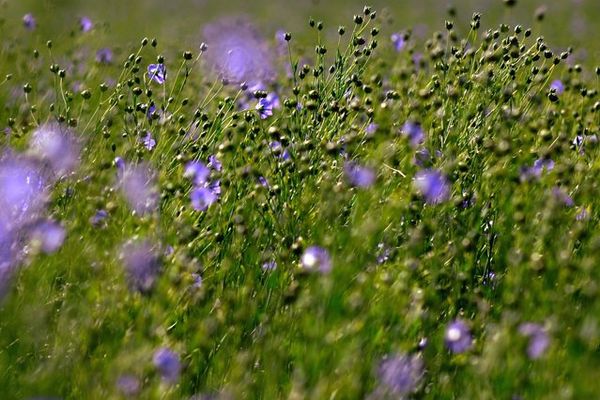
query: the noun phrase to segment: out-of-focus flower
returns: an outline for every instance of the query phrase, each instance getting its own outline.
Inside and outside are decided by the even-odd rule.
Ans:
[[[306,249],[301,258],[301,263],[304,269],[311,271],[318,271],[325,274],[330,272],[332,268],[332,263],[331,258],[327,250],[317,246],[311,246]]]
[[[99,63],[106,64],[110,64],[113,60],[113,53],[111,49],[109,48],[100,48],[96,53],[96,61]]]
[[[17,229],[21,226],[37,218],[44,208],[47,196],[47,186],[45,178],[40,165],[33,160],[23,156],[16,156],[9,153],[0,157],[0,224],[4,223],[12,229]]]
[[[198,211],[206,211],[210,205],[214,203],[218,200],[218,196],[214,192],[214,191],[207,187],[198,187],[193,189],[190,195],[191,203],[193,208]]]
[[[424,375],[424,366],[422,358],[418,355],[393,354],[386,357],[381,361],[377,370],[380,383],[379,391],[384,395],[386,394],[400,396],[403,398],[417,389]]]
[[[528,337],[529,341],[527,348],[527,354],[530,359],[538,359],[544,354],[550,343],[550,340],[547,333],[544,328],[540,325],[535,323],[527,322],[529,323],[524,323],[519,326],[519,331],[521,335]]]
[[[92,30],[93,26],[92,20],[88,17],[84,16],[80,18],[79,21],[80,28],[82,32],[88,32]]]
[[[38,224],[33,230],[31,235],[33,240],[39,242],[42,251],[47,254],[52,254],[61,248],[66,237],[66,231],[63,226],[53,221],[49,220]]]
[[[575,204],[571,196],[563,189],[559,187],[553,187],[552,189],[552,193],[556,200],[568,207],[573,207]]]
[[[279,98],[276,93],[270,92],[266,98],[261,98],[256,106],[256,109],[259,113],[261,119],[265,119],[273,115],[273,109],[279,108],[280,104],[279,102]]]
[[[90,218],[90,222],[93,226],[98,227],[102,225],[107,217],[108,217],[108,212],[105,210],[99,210]]]
[[[251,86],[272,80],[274,73],[272,65],[272,54],[266,42],[252,25],[248,21],[241,19],[223,19],[207,26],[204,30],[205,41],[209,45],[205,55],[209,64],[223,79],[238,84],[244,82]]]
[[[438,204],[448,200],[450,196],[450,185],[447,179],[440,171],[433,169],[428,169],[417,172],[414,181],[415,186],[425,199],[428,204]]]
[[[159,84],[163,85],[167,77],[166,67],[162,64],[150,64],[147,69],[147,75],[150,80],[154,81]]]
[[[157,209],[159,198],[155,180],[155,174],[149,167],[144,164],[126,164],[123,168],[119,181],[119,185],[122,192],[131,207],[137,214],[144,215],[153,212]]]
[[[286,160],[290,159],[290,155],[288,151],[283,146],[281,142],[277,141],[274,141],[269,144],[270,150],[278,157],[285,161]]]
[[[218,159],[216,155],[210,155],[209,158],[208,166],[216,170],[217,171],[221,171],[222,169],[222,164]]]
[[[210,176],[210,169],[203,163],[199,161],[190,161],[186,166],[184,172],[184,177],[192,180],[194,184],[198,186],[203,185],[207,183]]]
[[[152,136],[151,132],[147,131],[145,136],[141,139],[143,144],[146,149],[150,151],[153,150],[156,145],[156,141]]]
[[[374,135],[376,132],[378,128],[378,124],[374,123],[369,123],[365,129],[365,133],[370,136]]]
[[[402,51],[406,46],[406,41],[403,34],[399,33],[393,33],[391,36],[391,40],[395,50],[398,52]]]
[[[140,382],[138,378],[132,375],[123,375],[118,378],[116,385],[118,389],[124,396],[129,397],[136,396],[139,392],[141,388]]]
[[[459,319],[457,319],[447,325],[444,338],[445,338],[445,343],[449,350],[455,353],[462,353],[470,349],[472,345],[472,337],[469,328],[465,322]]]
[[[274,271],[276,268],[277,270],[277,264],[275,261],[271,260],[264,263],[263,262],[262,269],[265,271]]]
[[[354,162],[350,161],[346,163],[344,169],[346,178],[351,185],[356,187],[365,188],[369,187],[373,185],[376,179],[376,174],[371,168],[359,165]]]
[[[557,94],[561,94],[564,92],[565,88],[565,86],[561,80],[555,80],[551,83],[550,88],[550,89],[555,91]]]
[[[30,13],[29,13],[25,15],[24,16],[22,20],[24,25],[26,29],[31,30],[35,29],[37,25],[37,22],[34,16]]]
[[[153,360],[154,365],[157,369],[164,381],[172,384],[177,382],[179,379],[181,371],[181,363],[178,354],[167,348],[160,348],[154,353]]]
[[[154,245],[147,241],[139,241],[137,242],[128,242],[122,247],[121,256],[125,269],[127,282],[130,289],[144,293],[149,292],[153,287],[161,269],[161,263],[159,253]]]
[[[80,149],[79,143],[73,132],[69,129],[61,125],[52,123],[43,125],[36,129],[32,135],[29,145],[31,152],[37,157],[48,163],[56,178],[65,176],[74,172],[79,163]]]
[[[408,138],[412,147],[416,148],[422,144],[425,138],[425,133],[420,125],[411,121],[407,121],[401,128],[401,133]]]

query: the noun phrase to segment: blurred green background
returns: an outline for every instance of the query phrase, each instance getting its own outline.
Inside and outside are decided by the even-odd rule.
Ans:
[[[37,35],[56,40],[78,29],[77,21],[80,16],[88,16],[94,21],[97,33],[109,45],[115,40],[122,44],[130,40],[136,43],[142,36],[157,37],[164,43],[194,46],[200,42],[203,25],[222,16],[231,15],[247,15],[258,23],[266,34],[272,34],[279,29],[307,35],[306,21],[311,16],[330,25],[330,34],[334,35],[336,25],[349,23],[352,15],[360,11],[365,4],[364,0],[218,0],[103,0],[3,0],[1,14],[8,29],[23,29],[21,19],[25,13],[33,13],[38,22]],[[579,62],[592,64],[600,60],[600,45],[597,39],[600,34],[600,0],[518,0],[516,6],[509,9],[502,0],[373,0],[366,2],[377,10],[385,33],[413,27],[417,36],[426,37],[436,30],[443,28],[449,6],[454,6],[458,12],[454,20],[458,29],[468,29],[470,19],[473,12],[483,13],[483,28],[493,27],[501,22],[532,27],[537,35],[544,35],[551,45],[561,48],[572,46],[577,49],[575,60]],[[545,8],[545,19],[541,24],[535,20],[535,13]]]

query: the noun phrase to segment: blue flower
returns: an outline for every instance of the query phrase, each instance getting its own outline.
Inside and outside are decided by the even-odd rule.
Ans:
[[[100,48],[96,53],[96,60],[98,63],[105,64],[110,64],[113,60],[113,53],[111,49],[107,48]]]
[[[527,348],[527,354],[530,359],[537,359],[541,357],[549,346],[550,342],[548,335],[542,326],[538,324],[529,322],[528,323],[524,323],[519,326],[519,330],[520,334],[529,338],[529,342]]]
[[[373,185],[376,179],[376,175],[374,171],[370,168],[359,165],[354,162],[350,161],[346,163],[344,169],[346,177],[349,183],[353,186],[362,188],[366,188]]]
[[[324,274],[329,273],[332,268],[332,263],[331,258],[327,250],[317,246],[311,246],[306,249],[301,258],[301,263],[304,269],[311,271],[318,271]]]
[[[407,121],[402,127],[401,130],[402,134],[406,136],[409,140],[413,148],[417,147],[423,143],[425,138],[425,134],[423,130],[419,124],[411,121]]]
[[[49,220],[41,223],[36,226],[33,231],[32,236],[35,240],[39,241],[42,251],[47,254],[52,254],[61,248],[66,236],[66,231],[64,227],[53,221]]]
[[[285,161],[286,160],[290,159],[290,155],[288,151],[283,146],[280,141],[272,141],[269,146],[273,153],[278,157]]]
[[[405,47],[406,45],[406,41],[403,34],[397,33],[395,33],[391,35],[391,40],[395,50],[398,52],[402,51]]]
[[[93,28],[93,24],[90,18],[89,18],[85,16],[80,18],[79,23],[82,32],[88,32]]]
[[[256,110],[258,111],[261,119],[265,119],[273,115],[273,109],[279,107],[279,97],[274,93],[269,93],[266,98],[261,98],[256,106]]]
[[[557,95],[558,94],[562,94],[564,92],[565,88],[565,86],[561,80],[555,80],[551,83],[550,88],[550,89],[555,91]]]
[[[418,355],[414,356],[402,354],[393,354],[384,358],[380,363],[377,371],[381,385],[378,390],[384,395],[389,394],[399,395],[402,398],[416,390],[424,375],[424,367],[422,358]]]
[[[146,149],[150,150],[149,151],[153,150],[156,144],[156,142],[153,137],[152,138],[151,132],[147,131],[145,136],[142,138],[142,142]]]
[[[130,290],[138,291],[144,293],[149,292],[153,287],[157,279],[161,269],[161,261],[155,246],[148,241],[141,241],[137,242],[128,242],[122,247],[121,256],[125,269],[127,282]]]
[[[30,13],[27,13],[23,18],[23,23],[26,29],[31,30],[35,29],[37,25],[37,22],[34,16]]]
[[[165,81],[167,76],[166,69],[166,67],[162,64],[150,64],[147,69],[148,73],[147,74],[149,79],[154,81],[159,84],[164,84]]]
[[[448,349],[454,353],[462,353],[470,349],[472,345],[472,337],[469,329],[467,325],[464,321],[457,319],[447,325],[445,333],[445,342]]]
[[[159,349],[154,353],[153,360],[154,365],[157,369],[161,376],[164,381],[170,383],[176,383],[179,379],[181,371],[181,365],[179,357],[176,353],[169,349],[163,347]]]
[[[190,161],[186,166],[184,172],[184,177],[191,179],[196,186],[200,186],[207,183],[211,172],[209,168],[203,163],[199,161]]]
[[[214,203],[218,200],[218,196],[211,188],[207,187],[198,187],[193,189],[190,195],[191,203],[193,208],[198,211],[206,211],[210,205]]]
[[[429,169],[425,170],[422,170],[416,173],[414,183],[419,192],[424,196],[425,200],[428,204],[438,204],[448,200],[450,196],[450,185],[447,179],[440,171],[433,169]]]

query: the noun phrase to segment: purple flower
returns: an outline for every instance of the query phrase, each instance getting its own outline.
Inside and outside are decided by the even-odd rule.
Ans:
[[[154,81],[159,84],[164,84],[167,75],[166,70],[164,64],[150,64],[147,69],[147,75],[149,79]]]
[[[22,20],[24,25],[26,29],[31,30],[35,29],[37,25],[37,23],[35,17],[30,13],[29,13],[25,15],[24,16]]]
[[[181,371],[181,365],[179,357],[176,353],[169,349],[165,348],[160,348],[154,353],[153,360],[153,364],[157,369],[161,376],[164,381],[170,383],[176,383],[179,379]]]
[[[560,80],[555,80],[551,83],[550,88],[550,89],[555,91],[557,94],[561,94],[564,92],[565,88],[565,87],[562,81]]]
[[[374,123],[369,123],[366,128],[365,131],[365,133],[370,136],[371,136],[375,134],[378,128],[378,124]]]
[[[121,256],[125,269],[127,282],[130,289],[144,293],[149,292],[153,287],[161,269],[161,263],[159,253],[153,245],[148,241],[141,241],[139,242],[128,242],[122,247]]]
[[[144,215],[153,212],[157,209],[159,197],[155,181],[155,174],[149,167],[143,164],[133,165],[127,164],[123,169],[122,175],[119,180],[119,185],[123,194],[131,207],[137,214]]]
[[[61,125],[51,123],[40,126],[33,134],[29,143],[30,151],[45,162],[48,163],[56,178],[59,178],[74,172],[79,162],[80,146],[73,132]]]
[[[274,261],[268,261],[264,263],[263,263],[262,267],[263,271],[272,271],[276,269],[277,267],[277,263]]]
[[[384,358],[380,363],[377,371],[381,385],[379,391],[390,394],[401,396],[400,398],[415,391],[423,378],[424,372],[424,367],[422,358],[417,355],[393,354]]]
[[[469,329],[467,325],[464,321],[458,319],[447,325],[445,333],[445,343],[449,350],[455,353],[462,353],[470,349],[472,344],[472,337]]]
[[[132,375],[123,375],[118,378],[116,385],[118,389],[123,395],[127,397],[131,397],[136,396],[139,392],[141,388],[140,382],[138,378]]]
[[[103,210],[98,210],[90,220],[90,222],[93,226],[97,227],[101,225],[108,216],[108,215],[107,211]]]
[[[221,171],[222,169],[222,164],[218,159],[216,155],[210,155],[209,158],[208,166],[216,170],[217,171]]]
[[[544,171],[544,170],[548,172],[552,171],[555,165],[554,161],[548,158],[549,159],[545,159],[539,158],[541,159],[537,159],[534,163],[531,171],[536,177],[540,177]]]
[[[418,166],[422,168],[430,166],[432,162],[431,155],[428,149],[424,148],[419,148],[421,149],[416,150],[413,160],[413,163]]]
[[[565,191],[565,190],[559,187],[553,187],[552,189],[552,193],[556,200],[568,207],[573,207],[575,204],[571,196],[568,195]]]
[[[273,115],[273,109],[279,107],[279,97],[274,93],[269,93],[266,98],[261,98],[256,106],[256,110],[258,111],[261,119],[265,119]]]
[[[424,142],[425,136],[424,132],[420,125],[411,121],[407,121],[402,127],[401,130],[402,134],[408,138],[413,148],[416,148]]]
[[[428,204],[439,204],[449,199],[451,190],[450,185],[447,179],[440,171],[433,169],[420,170],[415,176],[414,184],[418,191],[424,196],[425,200]]]
[[[369,187],[373,185],[376,179],[376,174],[371,168],[358,165],[357,163],[350,161],[346,163],[344,169],[346,178],[351,185],[356,187],[365,188]]]
[[[252,25],[244,19],[231,19],[227,18],[208,25],[204,30],[204,34],[208,47],[206,54],[207,61],[214,71],[229,82],[237,84],[245,82],[250,86],[270,81],[274,74],[272,63],[272,54],[266,42]]]
[[[0,157],[0,224],[4,223],[15,229],[37,218],[44,208],[47,196],[47,186],[45,178],[39,165],[32,159],[20,156],[15,156],[8,154]]]
[[[285,161],[286,160],[290,159],[290,156],[288,151],[283,146],[280,141],[274,141],[269,144],[270,148],[274,154]]]
[[[579,221],[583,221],[589,218],[589,214],[588,210],[584,207],[581,207],[579,211],[576,215],[576,220]]]
[[[184,177],[191,179],[196,186],[204,185],[208,182],[210,175],[211,171],[205,164],[199,161],[190,161],[186,166],[184,172]]]
[[[309,271],[318,271],[324,274],[326,274],[330,272],[332,268],[332,264],[330,256],[326,249],[316,246],[311,246],[306,249],[301,258],[301,263],[304,268]]]
[[[112,62],[113,58],[113,53],[111,49],[107,48],[101,48],[103,49],[99,49],[96,53],[96,61],[99,63],[105,64],[109,64]]]
[[[11,268],[14,262],[15,252],[15,239],[8,225],[2,221],[0,221],[0,297],[2,297],[2,289],[6,272]]]
[[[269,188],[270,186],[267,180],[264,176],[259,176],[258,179],[260,185],[266,188]]]
[[[82,32],[88,32],[93,28],[93,24],[90,18],[85,16],[83,17],[81,17],[79,21],[80,28]]]
[[[193,189],[190,195],[191,203],[193,208],[198,211],[206,211],[210,205],[214,203],[218,200],[218,196],[211,188],[207,187],[198,187]]]
[[[32,232],[32,238],[40,243],[41,250],[47,254],[52,254],[59,250],[65,240],[66,234],[64,227],[54,221],[48,220],[37,225]]]
[[[524,336],[529,338],[527,350],[528,357],[531,359],[538,359],[544,354],[550,343],[550,340],[547,333],[541,325],[535,323],[527,322],[529,323],[524,323],[519,326],[519,330],[520,334]]]
[[[393,33],[391,36],[391,40],[395,50],[398,52],[402,51],[405,47],[406,45],[406,41],[403,34],[397,33]]]
[[[150,151],[156,146],[156,141],[152,136],[151,132],[147,131],[145,136],[142,138],[142,142],[145,148]]]

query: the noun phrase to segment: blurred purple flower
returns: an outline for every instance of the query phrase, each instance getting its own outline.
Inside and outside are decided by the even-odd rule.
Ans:
[[[565,88],[565,86],[561,80],[555,80],[551,83],[550,88],[550,89],[555,91],[557,94],[561,94],[564,92]]]
[[[404,36],[404,34],[398,33],[393,33],[391,36],[391,40],[395,50],[398,52],[402,51],[406,46],[406,42]]]
[[[82,32],[88,32],[93,29],[93,24],[91,19],[88,17],[84,16],[80,18],[79,21],[80,28]]]
[[[121,177],[119,180],[119,185],[123,194],[131,207],[137,214],[144,215],[156,211],[159,198],[155,180],[155,174],[146,164],[126,164]]]
[[[583,207],[581,207],[579,211],[576,215],[576,220],[579,221],[583,221],[587,219],[588,219],[589,215],[587,208]]]
[[[108,216],[108,215],[107,211],[103,210],[98,210],[90,220],[90,222],[93,226],[97,227],[101,225],[105,220]]]
[[[268,261],[264,263],[263,262],[262,269],[265,271],[272,271],[276,269],[277,267],[277,263],[274,261]]]
[[[544,171],[544,170],[548,172],[552,171],[554,167],[555,164],[553,160],[549,159],[544,159],[540,158],[535,161],[532,168],[532,173],[537,177],[541,176]]]
[[[529,341],[527,349],[527,354],[530,359],[538,359],[544,354],[550,343],[550,340],[544,328],[539,324],[528,322],[529,323],[524,323],[519,326],[519,331],[521,335],[528,337]]]
[[[371,136],[375,134],[378,128],[378,124],[374,123],[369,123],[366,128],[365,131],[365,133],[370,136]]]
[[[16,229],[25,224],[37,218],[44,208],[47,196],[47,190],[46,181],[39,164],[29,158],[21,156],[15,156],[9,153],[3,156],[0,154],[0,224],[4,223],[12,229]]]
[[[198,187],[193,189],[190,195],[191,203],[193,208],[198,211],[206,211],[211,204],[215,203],[218,199],[218,195],[214,193],[214,191],[207,187]]]
[[[123,375],[118,378],[116,385],[118,389],[123,395],[127,397],[131,397],[136,396],[139,392],[141,388],[140,382],[138,378],[132,375]]]
[[[62,246],[66,236],[66,231],[63,226],[53,221],[49,220],[39,224],[33,229],[32,238],[40,243],[41,249],[45,254],[52,254],[59,250]]]
[[[145,148],[150,151],[153,150],[156,145],[156,141],[152,136],[151,132],[147,131],[145,136],[142,138],[142,142]]]
[[[281,142],[277,141],[274,141],[269,144],[270,148],[275,155],[280,158],[284,160],[284,161],[290,159],[290,156],[288,151],[283,146]]]
[[[449,350],[455,353],[462,353],[470,349],[472,345],[472,337],[469,329],[467,325],[464,321],[457,319],[447,325],[445,333],[445,343]]]
[[[222,164],[218,159],[216,155],[210,155],[209,158],[208,166],[216,170],[217,171],[221,171],[222,169]]]
[[[408,138],[413,148],[416,148],[424,142],[425,138],[425,134],[423,130],[419,124],[411,121],[407,121],[402,127],[401,130],[402,134]]]
[[[428,167],[431,165],[432,161],[430,153],[428,149],[424,148],[419,148],[421,149],[416,150],[413,160],[413,163],[418,166],[422,168]]]
[[[150,64],[147,69],[147,74],[149,79],[154,81],[159,84],[163,85],[167,77],[166,69],[164,65],[165,64]]]
[[[449,199],[451,190],[450,185],[447,179],[440,171],[434,169],[420,170],[415,176],[414,183],[419,192],[424,196],[425,200],[428,204],[439,204]]]
[[[205,185],[208,181],[211,173],[210,169],[203,163],[199,161],[191,161],[186,165],[183,176],[193,181],[194,185],[199,186]]]
[[[96,53],[96,61],[99,63],[105,64],[109,64],[112,62],[113,58],[113,53],[111,49],[109,48],[100,48]]]
[[[30,30],[34,30],[36,28],[37,24],[37,22],[34,16],[30,13],[29,13],[25,15],[24,16],[22,20],[24,25],[26,29]]]
[[[209,65],[223,78],[235,84],[245,82],[250,86],[271,81],[274,74],[272,64],[272,57],[271,52],[266,42],[252,25],[247,20],[225,18],[209,25],[204,30],[204,34],[208,47],[206,54]]]
[[[347,179],[351,186],[366,188],[372,186],[375,182],[376,178],[376,174],[373,169],[369,168],[370,167],[361,166],[354,162],[350,161],[345,163],[344,171]]]
[[[304,268],[309,271],[318,271],[324,274],[326,274],[330,272],[332,268],[332,264],[330,256],[326,249],[316,246],[311,246],[306,249],[301,258],[301,263]]]
[[[157,369],[161,376],[164,381],[170,383],[176,383],[179,379],[181,371],[181,365],[179,356],[171,350],[166,348],[160,348],[154,353],[153,360],[153,364]]]
[[[161,263],[159,253],[154,245],[147,241],[140,241],[138,242],[128,242],[122,247],[121,256],[125,269],[127,282],[130,289],[144,293],[149,292],[153,287],[161,269]]]
[[[261,119],[265,119],[273,115],[273,109],[279,108],[280,104],[279,102],[279,98],[276,93],[270,92],[266,98],[261,98],[256,106],[256,109],[259,113]]]
[[[552,193],[556,200],[568,207],[573,207],[575,204],[571,196],[563,189],[556,186],[552,188]]]
[[[29,145],[31,152],[49,165],[54,174],[57,179],[70,174],[74,172],[79,163],[80,150],[80,146],[74,133],[69,129],[61,125],[50,123],[41,126],[33,132]]]
[[[415,391],[418,387],[424,375],[424,366],[422,358],[417,355],[393,354],[384,358],[380,363],[377,371],[381,385],[379,390],[392,395],[401,396],[401,398]]]

